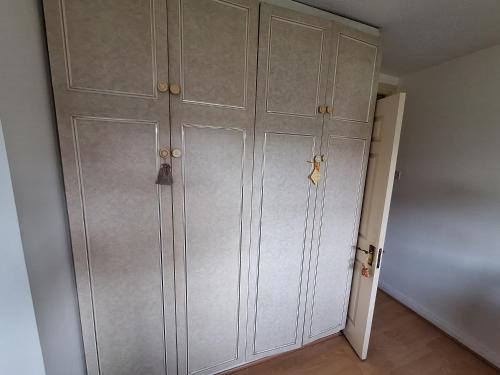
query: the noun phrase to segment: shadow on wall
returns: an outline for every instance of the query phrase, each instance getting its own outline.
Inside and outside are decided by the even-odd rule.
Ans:
[[[398,164],[403,177],[395,184],[386,243],[386,254],[381,275],[381,285],[391,290],[420,313],[493,363],[500,367],[500,130],[499,122],[500,44],[399,79],[401,88],[407,94]]]
[[[449,333],[464,337],[476,347],[500,347],[500,219],[500,207],[496,187],[479,184],[469,185],[457,182],[441,181],[437,178],[421,182],[404,181],[404,176],[395,186],[386,244],[387,252],[385,256],[382,273],[382,283],[392,287],[428,311],[449,327]]]

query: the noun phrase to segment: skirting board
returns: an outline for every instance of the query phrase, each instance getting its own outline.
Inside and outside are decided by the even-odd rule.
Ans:
[[[380,289],[422,317],[427,320],[466,347],[483,358],[494,366],[500,369],[500,359],[499,355],[490,350],[477,341],[466,334],[456,327],[434,315],[432,312],[401,292],[389,285],[379,280],[379,289]]]

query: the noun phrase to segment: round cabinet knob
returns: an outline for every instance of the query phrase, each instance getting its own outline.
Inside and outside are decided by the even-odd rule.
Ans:
[[[176,158],[180,158],[182,154],[181,150],[179,149],[172,149],[171,153],[172,157]]]
[[[160,92],[167,92],[169,88],[167,83],[165,81],[161,80],[159,80],[157,86],[157,87]]]
[[[327,113],[332,114],[333,112],[333,107],[331,106],[327,106],[326,111],[327,109]]]
[[[170,87],[170,93],[174,95],[179,95],[181,91],[181,87],[177,84],[171,84]]]
[[[162,148],[161,150],[160,148],[159,154],[160,158],[165,159],[169,157],[170,153],[168,149],[164,148]]]
[[[327,107],[324,105],[320,105],[318,109],[319,113],[323,114],[327,111]]]

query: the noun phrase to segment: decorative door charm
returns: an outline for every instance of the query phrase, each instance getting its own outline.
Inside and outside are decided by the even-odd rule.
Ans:
[[[370,268],[363,263],[361,273],[362,276],[368,278],[370,277]]]
[[[359,247],[356,247],[356,250],[363,252],[365,254],[365,258],[363,262],[362,263],[361,275],[364,277],[368,278],[371,276],[371,272],[373,264],[375,249],[374,245],[370,245],[369,250],[365,250]]]
[[[309,178],[312,182],[316,186],[321,177],[320,168],[320,161],[324,161],[324,157],[319,155],[316,155],[312,161],[307,161],[312,164],[313,164],[313,170],[309,176]]]
[[[162,160],[162,161],[159,172],[157,177],[156,184],[161,185],[172,185],[173,181],[172,173],[170,164],[167,163],[167,158],[169,155],[169,151],[166,149],[161,149],[159,153],[159,155]]]

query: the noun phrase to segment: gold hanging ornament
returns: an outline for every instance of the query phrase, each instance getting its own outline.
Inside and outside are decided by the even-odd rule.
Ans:
[[[309,176],[309,178],[315,186],[316,185],[317,185],[321,177],[320,168],[320,163],[321,159],[317,157],[315,157],[314,160],[310,161],[307,161],[312,164],[313,164],[313,169]]]

